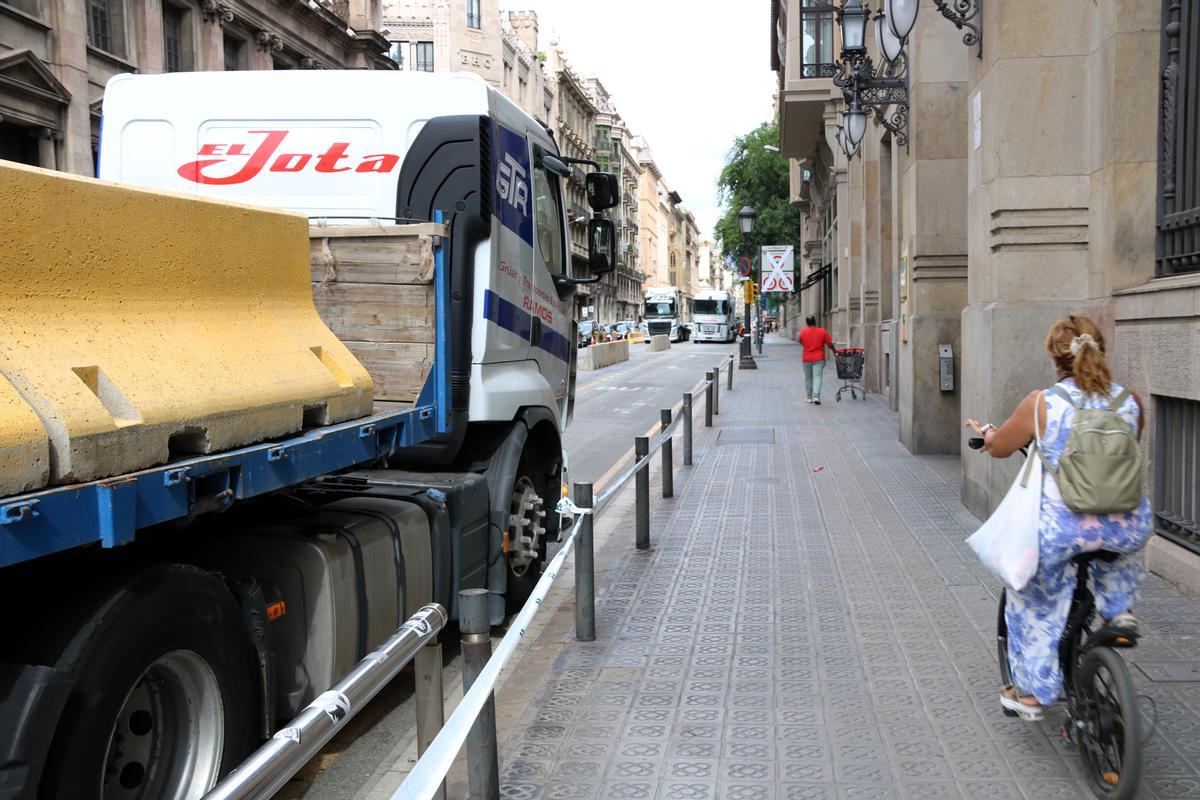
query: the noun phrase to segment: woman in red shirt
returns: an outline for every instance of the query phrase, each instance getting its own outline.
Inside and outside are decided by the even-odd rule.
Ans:
[[[824,351],[827,346],[831,352],[836,352],[830,334],[823,328],[817,326],[815,317],[810,315],[806,319],[806,327],[799,332],[798,341],[802,344],[807,403],[820,404],[823,372],[825,361]]]

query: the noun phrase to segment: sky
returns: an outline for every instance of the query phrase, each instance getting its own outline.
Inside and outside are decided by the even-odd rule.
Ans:
[[[539,49],[546,50],[555,36],[569,63],[582,76],[597,75],[612,95],[615,106],[634,134],[646,137],[665,179],[695,216],[703,238],[708,238],[719,215],[716,181],[733,140],[771,117],[777,78],[770,68],[770,4],[764,0],[604,0],[595,3],[578,0],[501,0],[503,10],[535,10],[539,17]]]

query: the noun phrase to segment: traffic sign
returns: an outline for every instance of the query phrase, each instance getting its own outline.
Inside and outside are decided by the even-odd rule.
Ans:
[[[752,260],[748,257],[742,257],[739,261],[739,267],[741,276],[745,278],[750,276],[752,271]]]
[[[790,244],[786,246],[763,246],[762,251],[763,274],[761,292],[778,292],[785,293],[794,291],[793,264],[793,248]]]

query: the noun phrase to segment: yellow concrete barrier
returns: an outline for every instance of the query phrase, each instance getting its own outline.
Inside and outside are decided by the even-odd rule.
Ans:
[[[368,415],[372,405],[372,378],[319,319],[311,295],[308,226],[303,216],[125,187],[0,161],[0,447],[0,497],[49,483],[68,483],[125,473],[180,457],[223,450],[320,425]]]

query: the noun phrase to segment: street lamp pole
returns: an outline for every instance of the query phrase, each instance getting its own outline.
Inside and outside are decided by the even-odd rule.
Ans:
[[[752,305],[743,282],[744,300],[744,319],[746,331],[740,342],[740,354],[739,369],[756,369],[757,365],[751,352],[751,333]],[[751,235],[757,214],[750,205],[745,205],[739,213],[739,219],[742,236],[742,254],[744,258],[752,258],[751,245]],[[746,281],[754,281],[755,275],[752,268]]]

